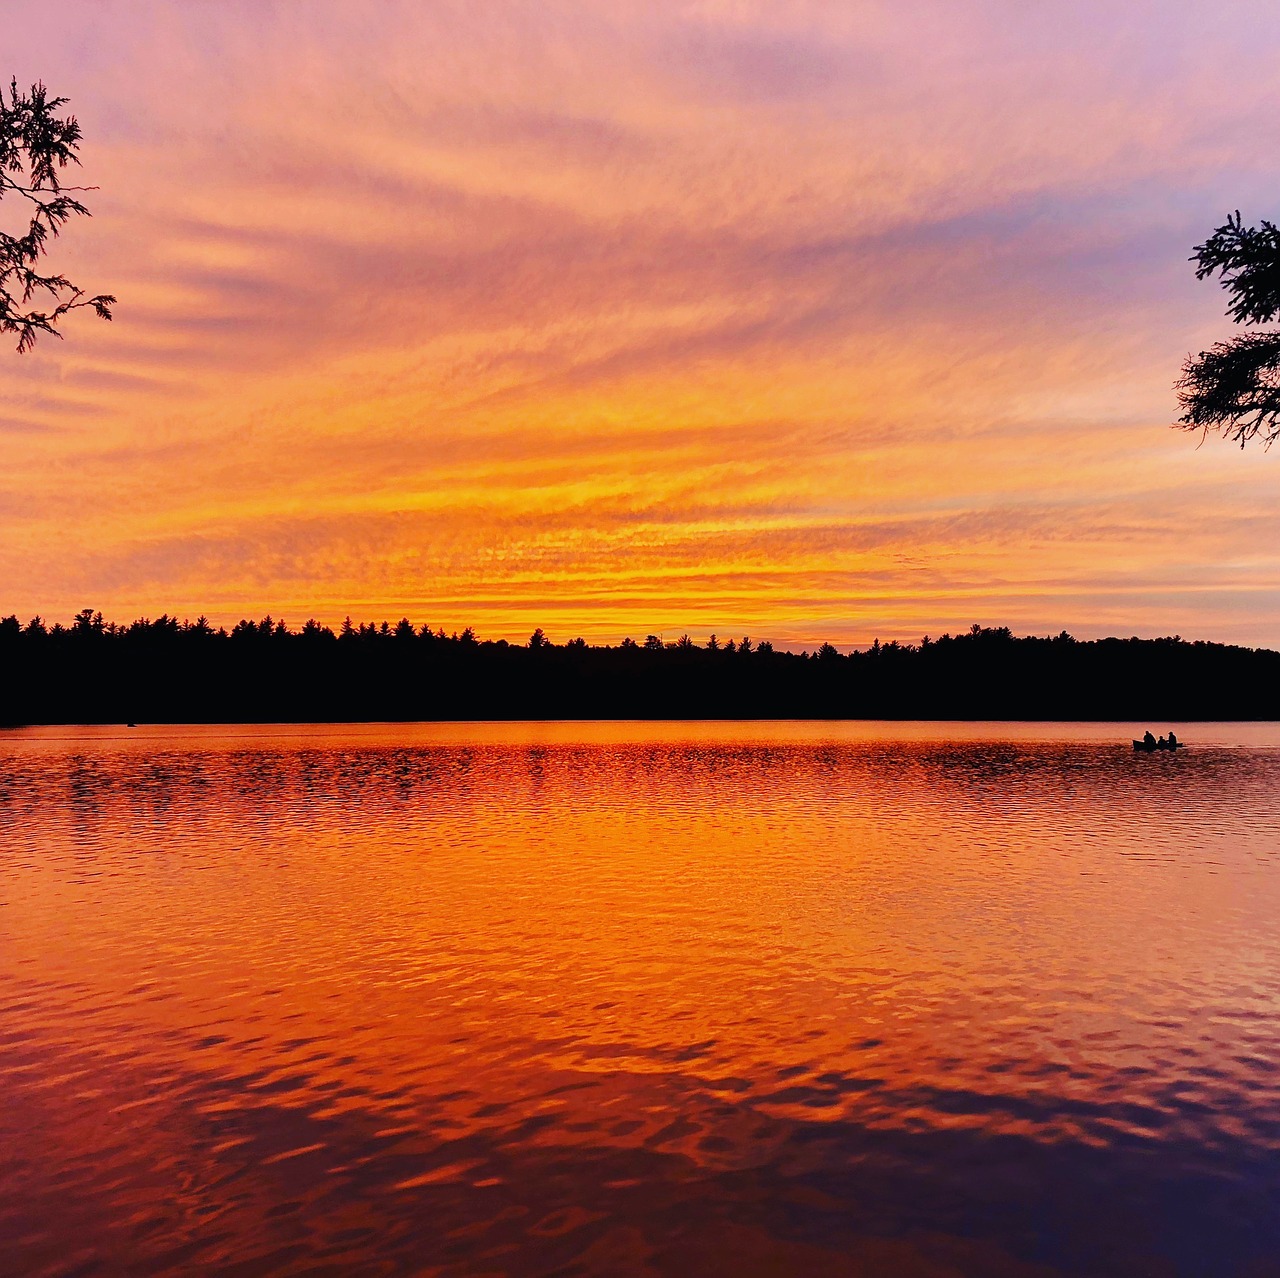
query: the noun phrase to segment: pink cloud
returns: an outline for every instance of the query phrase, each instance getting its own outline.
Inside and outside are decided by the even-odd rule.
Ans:
[[[652,4],[356,5],[18,3],[11,70],[70,95],[83,123],[95,214],[58,247],[68,274],[121,295],[116,325],[74,324],[66,342],[0,361],[0,572],[8,609],[54,613],[92,602],[128,614],[181,606],[204,612],[432,613],[518,637],[548,618],[599,638],[669,624],[848,642],[1005,620],[1041,630],[1151,627],[1280,644],[1280,563],[1259,531],[1274,498],[1269,456],[1236,456],[1167,430],[1177,363],[1223,330],[1220,298],[1182,260],[1225,210],[1271,216],[1280,129],[1268,104],[1280,19],[1262,4],[972,4]]]

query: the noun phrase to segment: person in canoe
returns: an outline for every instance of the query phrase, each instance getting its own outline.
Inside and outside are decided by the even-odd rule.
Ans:
[[[1176,750],[1181,743],[1179,743],[1173,731],[1170,730],[1167,741],[1167,748],[1171,750]]]
[[[1157,740],[1151,731],[1147,729],[1142,740],[1142,745],[1144,749],[1150,750],[1158,748]]]

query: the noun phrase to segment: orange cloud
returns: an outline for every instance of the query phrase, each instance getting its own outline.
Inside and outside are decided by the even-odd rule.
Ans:
[[[18,0],[11,71],[70,95],[83,123],[95,214],[57,247],[69,275],[122,298],[113,327],[76,322],[67,342],[0,359],[0,610],[62,616],[90,603],[112,614],[399,616],[519,638],[541,623],[556,637],[741,630],[800,646],[954,630],[976,620],[1034,630],[1166,632],[1280,644],[1280,557],[1268,550],[1273,458],[1207,446],[1167,429],[1178,362],[1222,330],[1220,298],[1190,277],[1186,253],[1229,206],[1268,215],[1280,129],[1266,101],[1280,18],[1242,0],[1221,6],[1072,4],[954,6],[699,4],[380,5],[66,4],[56,12]]]

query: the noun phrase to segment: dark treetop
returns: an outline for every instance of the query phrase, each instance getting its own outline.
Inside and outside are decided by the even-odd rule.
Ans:
[[[826,643],[815,653],[780,652],[751,640],[665,643],[656,636],[611,647],[592,647],[579,639],[557,646],[537,630],[527,645],[478,641],[470,629],[453,635],[410,624],[343,626],[339,634],[310,620],[299,631],[271,618],[240,622],[230,631],[166,616],[115,626],[87,609],[68,627],[0,618],[0,722],[8,724],[83,722],[252,722],[536,718],[976,718],[1178,720],[1280,718],[1280,653],[1172,638],[1077,641],[1065,632],[1053,638],[1015,638],[1007,628],[981,628],[916,644],[888,643],[845,655]]]

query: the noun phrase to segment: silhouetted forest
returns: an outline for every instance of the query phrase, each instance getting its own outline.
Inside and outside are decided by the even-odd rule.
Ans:
[[[164,616],[119,626],[86,609],[68,626],[0,618],[0,722],[9,724],[79,722],[242,722],[543,718],[935,718],[1188,720],[1280,718],[1280,653],[1175,638],[1078,641],[1065,632],[1053,638],[1014,637],[1008,628],[980,628],[914,644],[887,643],[844,655],[827,643],[813,653],[782,652],[749,639],[663,642],[656,636],[600,648],[578,639],[557,646],[538,630],[525,645],[478,640],[470,629],[451,635],[410,624],[344,625],[338,633],[311,620],[297,631],[270,617],[226,629]]]

